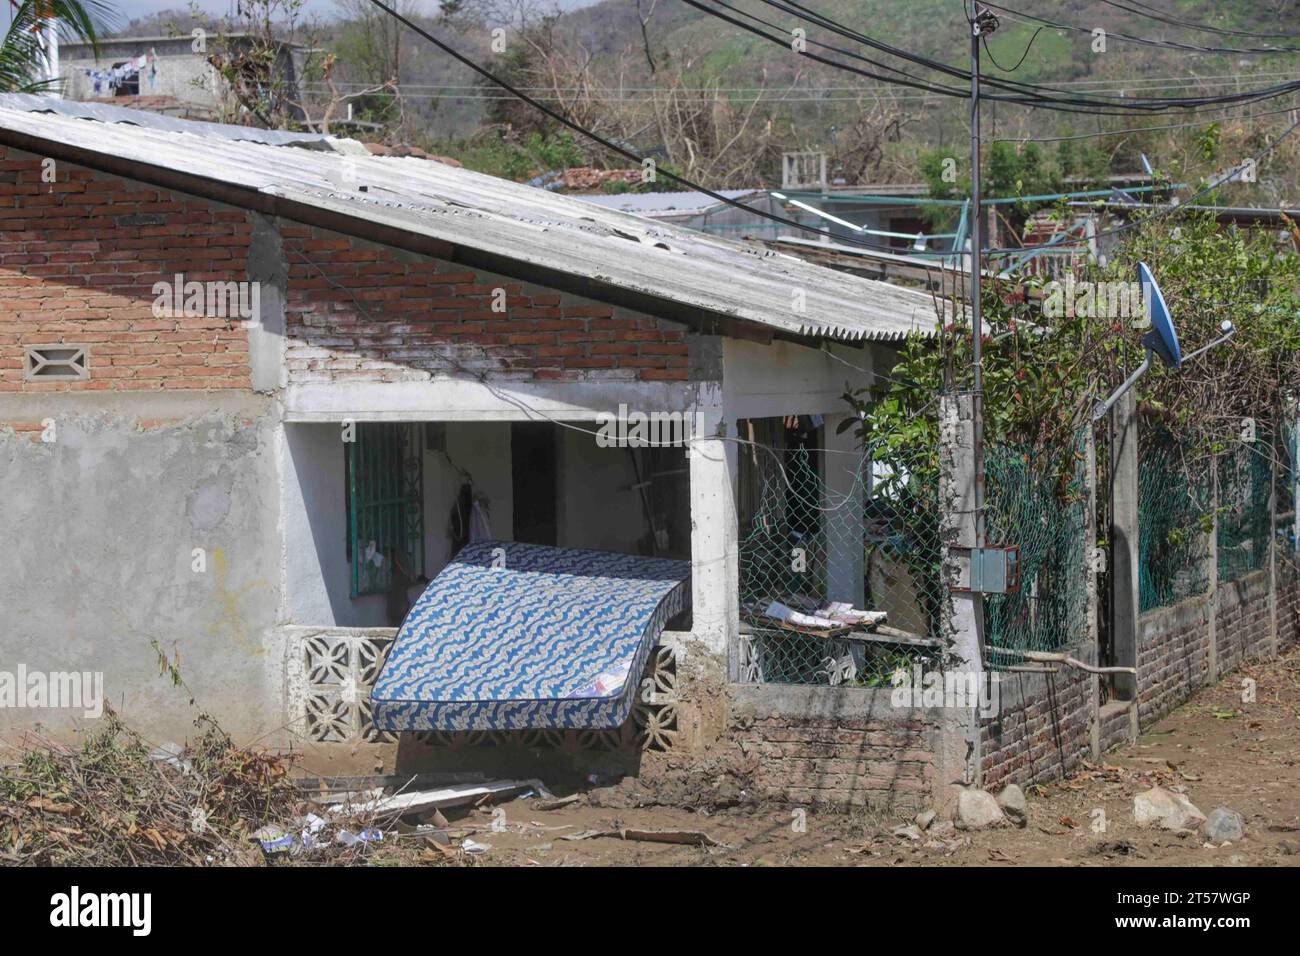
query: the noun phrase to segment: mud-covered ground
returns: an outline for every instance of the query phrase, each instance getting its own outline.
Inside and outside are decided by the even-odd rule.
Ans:
[[[938,824],[915,839],[892,832],[910,819],[869,811],[845,813],[771,805],[729,808],[713,812],[655,805],[632,781],[582,794],[575,803],[544,810],[536,797],[473,809],[450,821],[448,846],[422,848],[419,859],[433,863],[510,866],[691,865],[929,865],[1193,866],[1296,865],[1300,858],[1300,653],[1295,649],[1280,659],[1246,667],[1201,692],[1131,745],[1111,753],[1067,780],[1028,791],[1028,826],[965,833]],[[1203,813],[1224,805],[1243,815],[1246,835],[1238,844],[1213,846],[1200,833],[1176,833],[1136,827],[1132,812],[1134,795],[1156,784],[1184,792]],[[715,846],[654,843],[590,833],[635,829],[701,831]],[[1256,703],[1242,703],[1242,679],[1256,680]],[[460,848],[465,839],[488,848],[469,853]],[[409,855],[414,834],[398,841]]]

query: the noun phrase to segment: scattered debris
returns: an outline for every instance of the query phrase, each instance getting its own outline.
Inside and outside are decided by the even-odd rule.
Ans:
[[[550,811],[557,810],[580,801],[581,795],[575,793],[562,798],[539,801],[532,806],[535,810]]]
[[[1133,843],[1121,840],[1115,841],[1104,841],[1091,848],[1090,853],[1094,855],[1109,856],[1135,856],[1140,858],[1142,855]]]
[[[187,747],[172,743],[155,748],[109,710],[101,724],[74,749],[33,734],[26,736],[18,763],[0,768],[0,857],[39,866],[260,865],[264,856],[249,841],[255,829],[269,839],[295,834],[304,810],[298,790],[289,781],[292,759],[249,748],[240,748],[207,716],[197,719],[198,738]]]
[[[904,825],[893,828],[892,832],[894,836],[913,841],[919,841],[921,838],[921,830],[915,825]]]
[[[403,793],[368,801],[358,805],[337,804],[330,808],[332,813],[351,812],[361,814],[401,814],[459,806],[514,792],[532,790],[548,800],[554,797],[538,779],[524,780],[504,780],[475,784],[458,784],[427,791]]]
[[[604,837],[611,837],[627,840],[727,848],[727,845],[717,841],[702,831],[684,830],[656,830],[625,828],[604,830],[591,830],[559,837],[564,840],[576,841]]]

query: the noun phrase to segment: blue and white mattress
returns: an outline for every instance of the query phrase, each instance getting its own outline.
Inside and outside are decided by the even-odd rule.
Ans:
[[[371,693],[374,726],[391,731],[553,729],[614,729],[628,718],[647,658],[667,623],[690,604],[690,564],[683,561],[497,541],[469,543],[430,583],[406,617]]]

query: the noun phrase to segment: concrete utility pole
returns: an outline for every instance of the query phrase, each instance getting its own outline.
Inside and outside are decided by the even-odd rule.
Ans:
[[[982,315],[982,256],[985,233],[981,191],[980,63],[980,47],[983,37],[997,30],[999,20],[988,10],[975,1],[972,6],[971,33],[971,99],[972,185],[971,208],[973,213],[970,288],[973,374],[972,385],[973,439],[973,490],[971,496],[975,513],[975,548],[983,548],[987,543],[984,509],[985,481],[983,434]]]

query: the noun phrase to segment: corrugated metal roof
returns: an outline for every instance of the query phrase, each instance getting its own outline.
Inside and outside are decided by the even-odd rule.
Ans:
[[[265,130],[228,124],[202,123],[139,110],[135,110],[100,102],[87,102],[25,94],[0,94],[0,108],[31,112],[46,112],[72,118],[133,125],[155,130],[179,133],[190,132],[196,126],[211,127],[204,134],[232,140],[241,140],[272,145],[307,144],[325,144],[333,138],[317,133],[303,133]]]
[[[668,215],[683,215],[702,212],[713,207],[723,205],[715,198],[705,193],[694,191],[668,192],[576,195],[575,198],[607,208],[642,216],[653,217]],[[717,190],[718,194],[730,199],[737,200],[763,192],[755,189],[739,189],[735,190]]]
[[[36,97],[37,103],[0,97],[0,142],[22,145],[18,135],[92,154],[124,160],[146,182],[151,168],[268,194],[342,216],[428,237],[593,284],[606,284],[666,302],[765,326],[788,334],[854,341],[899,339],[912,332],[933,333],[936,322],[932,298],[926,294],[822,268],[792,256],[607,209],[572,198],[424,159],[370,156],[361,145],[345,139],[281,146],[250,141],[224,127],[141,114],[129,124],[117,115],[103,118],[49,105],[60,102]]]

